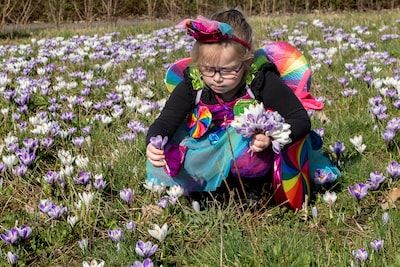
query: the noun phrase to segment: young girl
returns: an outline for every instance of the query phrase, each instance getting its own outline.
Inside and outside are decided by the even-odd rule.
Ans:
[[[256,177],[262,177],[265,181],[267,172],[271,170],[274,158],[271,146],[271,138],[262,133],[246,138],[236,132],[230,124],[234,118],[235,104],[250,99],[255,99],[262,103],[266,109],[278,112],[290,126],[290,138],[293,144],[310,133],[310,119],[302,104],[290,88],[283,83],[275,66],[267,62],[256,72],[252,72],[251,66],[254,56],[252,41],[252,29],[242,14],[236,10],[229,10],[214,15],[211,21],[200,16],[195,20],[185,20],[181,24],[196,41],[191,52],[192,65],[185,70],[184,80],[175,87],[160,115],[150,127],[147,136],[147,181],[156,184],[162,184],[167,186],[180,185],[188,192],[199,191],[215,191],[229,175],[249,180]],[[168,138],[168,144],[164,147],[156,146],[149,139],[159,135]]]

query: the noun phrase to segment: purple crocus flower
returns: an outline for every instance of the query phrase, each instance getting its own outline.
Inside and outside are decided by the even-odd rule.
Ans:
[[[386,178],[383,174],[376,171],[370,173],[370,177],[367,181],[367,185],[369,189],[373,190],[377,190],[380,186],[380,185]]]
[[[81,130],[84,135],[89,135],[91,131],[91,126],[87,126],[81,129]]]
[[[78,174],[78,175],[75,179],[76,184],[85,185],[89,183],[91,177],[91,173],[90,172],[80,171]]]
[[[382,137],[384,141],[388,143],[389,142],[393,140],[395,136],[395,131],[394,131],[390,129],[386,129],[385,132],[382,133]]]
[[[323,128],[318,128],[313,130],[322,138],[324,137],[325,129]]]
[[[27,149],[34,150],[38,147],[39,143],[37,139],[35,138],[27,138],[23,140],[23,144]]]
[[[145,126],[141,122],[137,121],[130,121],[127,125],[127,126],[132,132],[137,133],[143,132],[143,134],[146,130]]]
[[[23,149],[19,149],[16,151],[16,155],[18,156],[20,162],[25,165],[28,166],[35,160],[36,156],[34,152],[29,151],[29,149],[25,148],[21,148]]]
[[[72,143],[77,147],[82,147],[83,144],[85,140],[84,137],[80,136],[81,137],[76,137],[72,138]]]
[[[106,181],[105,180],[104,181],[102,177],[98,178],[95,178],[95,182],[94,180],[93,185],[97,190],[102,190],[104,189],[106,185]]]
[[[365,249],[361,248],[362,249],[359,249],[355,251],[352,252],[353,256],[357,259],[359,263],[361,263],[368,259],[368,253]]]
[[[45,200],[41,200],[38,206],[41,212],[46,213],[51,209],[53,205],[54,205],[52,201],[47,199],[43,199]]]
[[[16,166],[13,171],[14,175],[15,175],[19,177],[23,177],[27,172],[28,171],[28,167],[27,166],[23,164],[20,164]]]
[[[2,234],[0,234],[0,239],[2,240],[7,244],[13,244],[17,243],[17,242],[19,238],[18,230],[15,228],[13,228],[9,230]]]
[[[366,184],[362,183],[358,183],[356,184],[348,187],[348,190],[351,195],[358,200],[360,200],[364,198],[367,194],[368,192],[368,188],[369,188]]]
[[[14,152],[18,151],[19,147],[18,143],[11,143],[7,145],[7,150],[12,153],[16,153]]]
[[[154,265],[151,259],[150,258],[146,258],[143,262],[137,261],[136,261],[129,267],[153,267]]]
[[[61,114],[61,119],[68,122],[72,121],[76,116],[72,111],[68,111]]]
[[[323,185],[324,184],[330,183],[336,180],[337,179],[337,175],[334,173],[332,171],[329,167],[327,167],[323,169],[316,169],[315,173],[314,174],[314,180],[315,184]]]
[[[133,221],[132,220],[128,221],[125,225],[125,228],[128,230],[133,232],[134,230],[135,232],[136,227],[136,223]]]
[[[147,258],[152,256],[158,249],[158,247],[155,243],[154,246],[151,241],[145,242],[144,242],[141,240],[139,240],[136,244],[135,249],[136,253],[140,256]]]
[[[168,196],[165,196],[161,197],[161,198],[158,203],[158,206],[164,209],[166,208],[169,202],[169,198]]]
[[[21,238],[21,239],[25,240],[29,238],[31,236],[32,230],[29,226],[25,225],[20,226],[22,227],[17,228],[18,233]]]
[[[60,178],[60,174],[58,172],[52,171],[48,171],[45,176],[44,178],[47,183],[52,184],[56,183]]]
[[[72,135],[76,133],[77,132],[77,128],[73,127],[69,127],[67,130],[68,134]]]
[[[165,145],[166,145],[168,141],[168,137],[167,136],[163,137],[160,135],[156,135],[158,136],[152,137],[150,138],[150,142],[154,147],[158,149],[163,150]]]
[[[111,230],[107,230],[109,231],[107,232],[109,237],[112,241],[117,243],[117,242],[121,241],[122,237],[122,230],[120,229],[115,229]]]
[[[62,217],[63,215],[67,210],[66,208],[61,206],[62,205],[53,205],[47,213],[49,217],[53,218],[54,219],[58,219]]]
[[[378,252],[383,249],[384,240],[373,240],[370,244],[372,249],[377,252]]]
[[[134,192],[131,188],[125,188],[120,191],[120,195],[121,199],[129,205],[131,204],[133,200]]]
[[[330,146],[330,150],[336,154],[338,156],[340,156],[345,150],[345,146],[343,142],[338,141],[336,142],[332,145]]]
[[[54,143],[54,139],[49,137],[41,139],[40,144],[41,142],[41,144],[44,148],[48,148]]]
[[[386,167],[387,172],[390,176],[392,179],[396,179],[400,177],[400,165],[399,163],[395,161],[391,161],[391,162],[387,168]]]
[[[2,173],[6,171],[7,167],[7,165],[2,162],[0,162],[0,173]]]

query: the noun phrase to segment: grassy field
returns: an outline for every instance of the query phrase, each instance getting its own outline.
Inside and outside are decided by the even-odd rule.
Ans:
[[[176,202],[167,200],[165,192],[151,192],[145,188],[145,131],[157,116],[168,94],[163,83],[166,65],[187,55],[193,41],[173,29],[174,22],[146,23],[118,28],[106,28],[24,31],[20,34],[2,35],[0,41],[0,232],[0,266],[16,261],[19,266],[81,266],[83,261],[105,261],[105,266],[128,266],[149,257],[155,266],[302,266],[400,266],[399,210],[396,206],[399,185],[397,170],[386,170],[392,161],[400,162],[400,43],[400,11],[385,12],[295,15],[278,17],[254,17],[250,19],[258,47],[268,40],[289,40],[303,51],[313,67],[312,93],[325,101],[325,112],[312,114],[313,129],[324,129],[324,151],[339,165],[342,175],[338,183],[316,191],[315,199],[303,210],[296,212],[270,204],[260,209],[246,208],[233,198],[227,203],[209,202],[205,209],[197,212],[186,198],[182,197]],[[357,201],[349,192],[348,187],[368,180],[374,171],[386,177],[377,190],[370,189],[365,197]],[[149,233],[154,224],[161,226],[166,223],[169,227],[165,238]],[[360,153],[349,139],[361,134],[366,149]],[[323,198],[326,191],[335,192],[338,199],[329,206]],[[336,142],[343,142],[345,149],[338,157],[330,148]],[[152,252],[138,245],[139,240],[157,245]],[[373,240],[384,240],[383,248],[379,250],[370,246]],[[129,199],[128,189],[132,190],[133,199]]]

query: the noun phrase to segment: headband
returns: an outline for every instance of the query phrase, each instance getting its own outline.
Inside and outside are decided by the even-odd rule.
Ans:
[[[226,40],[230,40],[234,41],[251,50],[251,46],[248,42],[244,40],[239,38],[233,34],[233,28],[229,24],[213,20],[210,20],[202,16],[198,16],[195,20],[191,19],[186,19],[181,22],[177,25],[178,28],[182,28],[187,30],[187,34],[193,37],[198,41],[206,43],[215,43],[220,42]]]

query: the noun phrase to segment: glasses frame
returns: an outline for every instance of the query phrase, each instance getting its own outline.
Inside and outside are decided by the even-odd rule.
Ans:
[[[205,77],[209,77],[210,78],[214,77],[217,72],[218,72],[221,77],[225,79],[234,79],[238,77],[237,73],[238,74],[240,72],[244,65],[243,61],[237,69],[221,68],[219,68],[201,65],[199,65],[199,70],[201,74]],[[211,70],[213,70],[213,72],[210,76],[209,74],[205,75],[201,69],[205,67],[208,68]],[[223,74],[223,71],[226,71],[233,72],[235,73]],[[224,75],[234,75],[234,77],[227,77]]]

